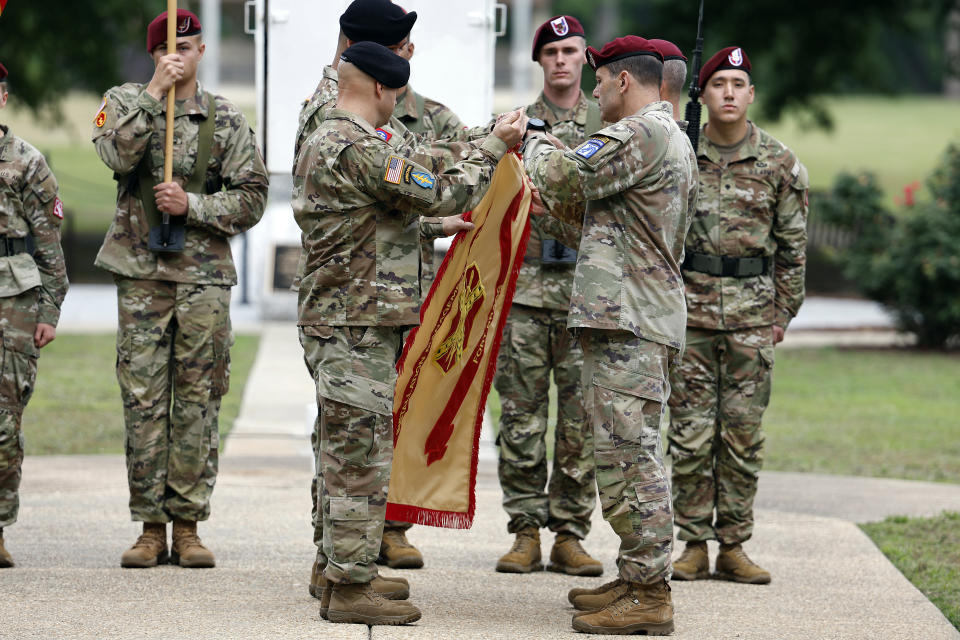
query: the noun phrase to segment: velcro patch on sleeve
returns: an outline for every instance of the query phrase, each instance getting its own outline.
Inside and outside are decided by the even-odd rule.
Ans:
[[[611,141],[607,136],[593,136],[579,146],[575,150],[575,154],[585,159],[588,159],[592,157]]]
[[[389,132],[382,128],[377,128],[375,131],[377,136],[381,138],[385,142],[389,142],[393,134]]]
[[[56,196],[53,210],[53,214],[58,218],[63,219],[64,215],[64,209],[63,204],[60,198]]]
[[[393,184],[400,184],[403,177],[406,160],[397,156],[390,156],[387,165],[386,172],[384,176],[384,181]]]
[[[94,120],[95,125],[99,128],[103,127],[106,120],[105,108],[106,106],[106,96],[104,96],[100,105],[96,113]]]

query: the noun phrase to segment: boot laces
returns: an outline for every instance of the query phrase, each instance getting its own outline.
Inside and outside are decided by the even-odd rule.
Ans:
[[[758,565],[750,559],[744,551],[741,545],[733,550],[729,552],[740,560],[740,561],[749,566],[758,567]]]
[[[388,531],[383,534],[383,537],[389,545],[404,548],[408,548],[413,546],[406,540],[404,532]]]
[[[160,538],[152,533],[142,533],[135,542],[132,548],[151,548],[162,545]]]
[[[517,552],[525,552],[533,546],[534,536],[522,532],[518,532],[510,552],[512,553]]]
[[[693,562],[697,554],[698,556],[698,549],[687,545],[678,560],[678,562]]]
[[[563,544],[568,548],[569,553],[574,556],[580,555],[584,556],[588,555],[584,548],[582,546],[580,540],[574,537],[572,537]]]

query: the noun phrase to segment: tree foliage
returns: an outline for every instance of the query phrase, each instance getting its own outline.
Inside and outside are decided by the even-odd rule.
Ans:
[[[121,81],[120,68],[123,57],[136,47],[145,47],[146,26],[155,16],[167,8],[164,0],[97,0],[93,3],[74,0],[9,0],[0,20],[0,59],[10,72],[9,82],[11,91],[15,92],[17,104],[24,104],[39,114],[56,115],[61,99],[69,89],[81,88],[100,91]],[[181,2],[181,7],[195,9],[190,2]]]
[[[830,127],[831,119],[820,98],[825,95],[852,91],[889,93],[940,89],[943,71],[944,18],[953,0],[872,0],[868,2],[839,2],[835,0],[811,0],[805,3],[758,0],[743,2],[705,0],[704,21],[704,60],[724,46],[739,45],[747,51],[753,65],[753,77],[758,90],[758,106],[763,117],[774,120],[791,111],[807,116],[820,126]],[[634,34],[650,38],[664,38],[677,43],[690,59],[696,35],[699,0],[604,0],[556,0],[553,5],[554,12],[575,14],[584,24],[590,43],[598,48],[603,45],[597,38]],[[597,34],[598,27],[604,23],[604,7],[619,15],[619,33]]]
[[[864,294],[892,309],[902,328],[914,332],[922,346],[943,347],[960,341],[960,145],[951,145],[927,184],[933,198],[932,202],[919,205],[914,210],[895,217],[884,209],[882,193],[871,175],[840,174],[830,192],[820,202],[820,212],[826,221],[851,231],[854,238],[853,244],[838,254],[846,275],[857,282]]]

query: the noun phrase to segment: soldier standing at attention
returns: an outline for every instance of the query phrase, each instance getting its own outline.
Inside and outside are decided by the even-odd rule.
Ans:
[[[754,98],[750,60],[741,48],[731,46],[718,51],[703,67],[698,80],[710,120],[703,126],[698,153],[701,195],[686,244],[686,258],[683,265],[688,311],[687,344],[681,365],[672,377],[671,416],[668,438],[672,464],[672,491],[678,538],[687,542],[684,552],[674,564],[674,578],[686,581],[709,576],[708,539],[721,542],[715,573],[725,579],[754,584],[770,583],[771,575],[748,558],[740,545],[751,537],[754,522],[753,505],[762,458],[763,434],[760,421],[770,397],[774,349],[804,299],[804,286],[808,177],[795,154],[749,120],[746,113]]]
[[[227,99],[203,91],[195,76],[204,51],[200,21],[190,11],[178,10],[176,52],[166,51],[166,11],[148,25],[147,48],[157,68],[148,85],[129,83],[110,89],[94,122],[93,139],[98,155],[113,172],[118,184],[117,210],[95,264],[113,273],[117,287],[119,312],[117,374],[122,393],[126,431],[126,455],[132,520],[143,522],[143,534],[121,557],[121,567],[148,567],[167,561],[166,523],[172,520],[172,561],[186,567],[214,567],[214,557],[196,535],[197,521],[207,520],[218,467],[218,414],[222,396],[227,392],[232,335],[229,316],[230,288],[237,280],[228,238],[254,226],[263,214],[269,181],[253,133],[241,112]],[[154,251],[148,243],[150,228],[157,226],[161,211],[169,214],[175,226],[182,226],[186,242],[180,251]],[[163,183],[166,92],[176,91],[174,181]]]
[[[532,137],[525,152],[525,164],[549,215],[542,223],[556,222],[556,237],[579,245],[567,326],[579,332],[584,355],[582,380],[586,414],[593,428],[597,483],[604,516],[621,539],[618,561],[619,578],[596,589],[573,589],[567,596],[577,609],[589,612],[573,617],[573,629],[591,633],[670,633],[674,627],[670,586],[672,523],[669,486],[662,460],[660,431],[670,390],[667,370],[683,348],[686,313],[680,269],[686,231],[696,202],[697,174],[694,152],[674,120],[670,104],[659,100],[663,61],[660,52],[644,38],[626,35],[606,44],[601,51],[587,47],[587,62],[597,71],[595,92],[604,121],[613,122],[573,150],[554,150],[543,137]]]
[[[680,49],[672,42],[660,39],[653,39],[649,41],[660,51],[664,58],[663,77],[660,90],[661,99],[672,104],[674,118],[682,130],[686,131],[687,122],[681,119],[683,115],[679,103],[682,95],[687,72],[687,60]]]
[[[59,231],[63,216],[63,206],[58,196],[58,185],[42,154],[29,144],[12,133],[9,127],[0,125],[0,275],[0,332],[3,354],[0,376],[0,568],[13,567],[14,561],[4,545],[3,530],[17,521],[24,439],[21,430],[21,417],[34,389],[37,372],[38,351],[55,339],[60,310],[68,285]],[[0,63],[0,109],[5,108],[7,101],[7,69]],[[32,236],[36,247],[33,255],[28,253],[27,236]]]
[[[332,622],[369,624],[405,624],[420,619],[420,611],[408,602],[386,600],[373,585],[383,528],[393,449],[393,395],[403,334],[419,322],[420,298],[409,293],[418,290],[420,231],[415,222],[420,214],[441,216],[444,235],[473,227],[456,213],[476,207],[489,185],[495,167],[508,148],[519,142],[526,120],[519,111],[506,118],[466,159],[440,172],[433,170],[434,157],[426,154],[401,155],[381,138],[376,128],[384,125],[395,108],[398,88],[408,84],[410,63],[374,42],[360,42],[344,51],[339,64],[337,107],[326,111],[326,118],[301,149],[293,184],[293,212],[302,231],[307,261],[300,287],[299,311],[300,341],[316,384],[320,416],[320,453],[325,585],[321,599],[321,612]]]
[[[499,449],[498,475],[503,493],[503,505],[509,517],[508,532],[516,535],[512,549],[498,560],[497,572],[523,573],[542,569],[539,528],[547,527],[556,534],[548,569],[575,575],[601,576],[603,565],[584,550],[580,541],[587,536],[596,499],[592,427],[585,418],[580,380],[584,352],[566,328],[577,252],[545,234],[539,229],[539,218],[531,218],[531,233],[499,351],[495,381],[502,408],[498,437]],[[532,56],[541,65],[544,78],[543,92],[526,110],[528,117],[543,120],[546,130],[572,149],[602,127],[599,107],[579,90],[586,49],[584,31],[579,21],[571,16],[558,16],[542,24],[535,33]],[[557,387],[558,408],[552,477],[547,481],[546,438],[551,370]]]

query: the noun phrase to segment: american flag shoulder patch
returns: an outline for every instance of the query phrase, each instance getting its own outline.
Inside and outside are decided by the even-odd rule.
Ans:
[[[399,184],[401,180],[405,163],[405,159],[395,156],[390,156],[384,179],[387,182],[395,184]]]

